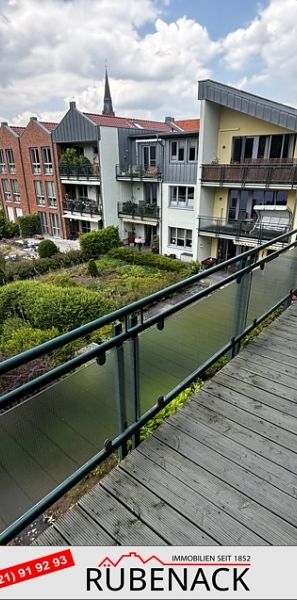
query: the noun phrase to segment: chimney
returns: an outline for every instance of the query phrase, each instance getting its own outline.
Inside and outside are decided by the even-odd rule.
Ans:
[[[174,117],[166,116],[165,119],[165,123],[170,124],[173,122],[174,122]]]
[[[36,116],[31,116],[30,119],[30,121],[37,121],[38,120]]]
[[[70,101],[69,106],[70,109],[75,109],[76,107],[76,102],[74,101]]]
[[[8,122],[3,121],[2,123],[1,121],[1,126],[8,126]]]

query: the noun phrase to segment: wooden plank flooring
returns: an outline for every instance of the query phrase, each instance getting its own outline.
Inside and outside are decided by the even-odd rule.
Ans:
[[[90,492],[33,543],[37,545],[195,545],[297,545],[297,302],[284,313],[237,357],[227,365],[188,403],[127,457]]]

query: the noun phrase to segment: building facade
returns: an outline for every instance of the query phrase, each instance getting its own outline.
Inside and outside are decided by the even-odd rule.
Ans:
[[[199,201],[196,215],[198,226],[197,256],[200,261],[210,257],[221,260],[225,260],[251,247],[255,247],[261,242],[267,241],[297,226],[296,205],[297,173],[297,152],[296,143],[297,121],[297,110],[219,83],[208,80],[199,83],[199,91],[198,96],[201,101],[201,123],[200,132],[198,188]]]

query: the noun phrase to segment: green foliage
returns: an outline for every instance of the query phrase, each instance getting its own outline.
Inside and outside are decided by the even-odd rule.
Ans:
[[[59,253],[59,249],[56,245],[52,240],[46,240],[48,239],[41,241],[38,246],[38,253],[40,258],[49,258],[58,253]]]
[[[228,360],[228,359],[227,355],[224,355],[219,359],[210,367],[203,373],[202,378],[203,380],[207,380],[211,378],[222,368],[227,364]]]
[[[3,211],[1,209],[0,212],[0,239],[7,238],[12,238],[19,235],[20,231],[19,229],[19,225],[16,223],[8,221],[7,220]]]
[[[4,321],[0,338],[0,351],[11,356],[27,350],[57,336],[59,332],[55,326],[48,329],[33,328],[29,325],[19,319],[11,318]]]
[[[99,274],[98,269],[96,263],[94,259],[90,259],[88,262],[88,272],[91,277],[98,277]]]
[[[199,261],[193,261],[190,263],[191,273],[192,275],[199,273],[201,268],[201,265]]]
[[[78,154],[77,150],[74,148],[67,148],[61,156],[59,165],[61,169],[68,170],[85,167],[91,167],[91,163],[89,159],[82,154]]]
[[[50,274],[42,278],[42,283],[46,283],[52,285],[60,287],[82,287],[82,285],[78,282],[73,279],[68,273],[64,272],[65,273],[54,274]]]
[[[6,282],[19,279],[24,280],[48,273],[50,271],[79,264],[83,261],[83,256],[81,252],[77,250],[71,250],[66,253],[58,253],[49,258],[42,258],[31,260],[23,260],[13,264],[6,265],[5,272],[6,278]],[[0,286],[1,284],[1,276],[0,278]]]
[[[139,264],[149,266],[169,271],[173,271],[178,272],[182,270],[189,271],[189,267],[183,263],[166,257],[144,252],[139,252],[134,250],[130,248],[116,248],[109,251],[108,255],[113,258],[115,258],[131,263],[135,264]]]
[[[94,258],[98,258],[101,254],[105,254],[111,249],[119,246],[120,242],[119,236],[118,227],[113,226],[109,226],[99,231],[93,231],[80,235],[80,245],[84,255],[86,259]]]
[[[182,392],[164,408],[152,419],[143,427],[141,429],[140,433],[140,437],[141,441],[145,439],[151,435],[155,430],[158,427],[168,419],[175,412],[180,408],[196,393],[201,389],[202,385],[201,383],[196,383]]]
[[[246,347],[251,341],[268,326],[282,313],[283,309],[281,306],[274,311],[264,320],[248,334],[245,336],[241,343],[240,348],[242,349]]]
[[[25,238],[29,238],[41,233],[40,219],[38,214],[32,214],[28,215],[22,216],[17,219],[19,225],[21,237]]]
[[[83,324],[98,318],[105,314],[114,310],[115,306],[113,302],[106,299],[102,299],[99,294],[90,291],[81,287],[73,288],[63,288],[34,281],[10,283],[0,289],[0,322],[10,317],[17,317],[29,323],[32,327],[41,328],[50,328],[54,326],[61,332],[73,329]]]

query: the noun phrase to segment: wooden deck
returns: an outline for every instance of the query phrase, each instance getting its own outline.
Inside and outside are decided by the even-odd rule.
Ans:
[[[297,303],[292,306],[241,353],[208,382],[196,396],[126,458],[91,491],[33,543],[40,545],[297,545]]]

